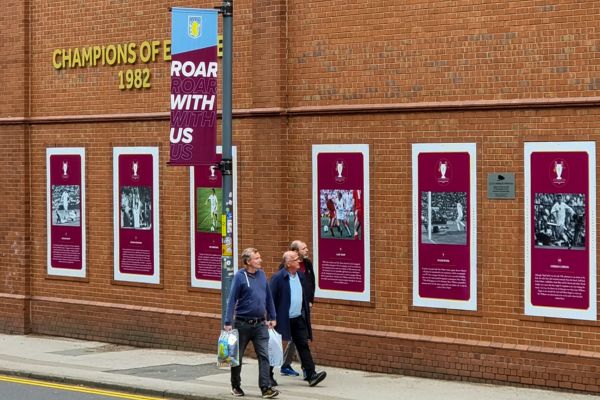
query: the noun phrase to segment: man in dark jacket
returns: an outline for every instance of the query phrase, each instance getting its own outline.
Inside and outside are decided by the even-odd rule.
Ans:
[[[299,256],[300,270],[304,275],[307,281],[308,288],[307,286],[308,291],[307,296],[309,304],[312,307],[314,301],[314,297],[316,284],[316,280],[313,265],[310,259],[308,258],[309,254],[309,250],[306,243],[299,240],[294,240],[290,245],[290,250],[295,251]]]
[[[310,307],[308,299],[308,289],[306,277],[299,271],[300,265],[300,257],[295,251],[285,251],[283,258],[284,267],[272,277],[270,286],[276,311],[277,321],[275,328],[282,336],[284,340],[293,341],[297,349],[303,368],[306,372],[309,385],[314,386],[321,382],[326,376],[326,371],[316,372],[308,341],[312,339],[312,332],[310,320]]]
[[[295,251],[298,255],[300,260],[300,272],[302,272],[306,278],[307,282],[307,292],[304,294],[307,296],[310,307],[313,305],[316,282],[315,275],[312,263],[308,257],[309,251],[306,243],[299,240],[294,240],[290,245],[289,250]],[[282,376],[297,376],[300,374],[294,370],[291,365],[296,349],[294,342],[290,341],[285,349],[283,363],[280,370]],[[279,269],[285,268],[283,262],[279,267]]]

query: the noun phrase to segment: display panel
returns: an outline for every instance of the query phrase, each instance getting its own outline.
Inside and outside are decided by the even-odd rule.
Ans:
[[[368,145],[314,145],[313,150],[313,231],[314,265],[317,278],[316,296],[335,299],[363,301],[370,301],[369,175],[369,152]]]
[[[413,305],[417,306],[469,310],[477,310],[477,276],[476,257],[477,253],[476,224],[476,144],[453,144],[414,144],[412,148],[413,186]]]
[[[525,144],[525,314],[529,315],[590,320],[596,320],[596,273],[595,196],[595,142],[542,142]]]
[[[224,230],[233,230],[233,253],[237,248],[237,173],[236,148],[232,147],[233,167],[233,198],[234,212],[231,226],[222,226],[222,178],[221,173],[217,165],[205,165],[190,167],[190,203],[191,207],[190,222],[191,252],[191,287],[200,288],[221,289],[221,281],[222,241]],[[233,257],[234,271],[237,270],[237,257]],[[217,151],[219,162],[221,158],[221,149],[219,145]]]
[[[47,275],[85,278],[86,274],[85,177],[85,148],[48,148],[46,152],[47,187]]]
[[[114,280],[121,281],[156,284],[160,283],[159,237],[158,147],[118,147],[113,149],[113,192],[114,214]]]

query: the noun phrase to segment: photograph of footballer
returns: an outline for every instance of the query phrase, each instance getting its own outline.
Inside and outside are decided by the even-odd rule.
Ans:
[[[540,248],[564,248],[578,250],[584,250],[586,245],[586,228],[585,224],[586,216],[585,194],[559,193],[535,193],[534,198],[534,246]]]
[[[321,238],[329,238],[359,240],[362,236],[362,232],[360,220],[360,211],[361,207],[360,196],[360,190],[337,190],[325,189],[320,191],[319,198],[320,222],[321,220],[320,235]]]
[[[80,207],[81,197],[79,185],[52,185],[51,197],[52,199],[52,225],[71,226],[80,226],[80,220],[81,216]]]
[[[436,244],[467,245],[467,240],[468,219],[467,210],[467,192],[439,192],[423,191],[421,194],[421,243],[426,244]]]
[[[198,232],[221,233],[221,218],[222,188],[214,188],[198,187],[196,190],[196,228]]]

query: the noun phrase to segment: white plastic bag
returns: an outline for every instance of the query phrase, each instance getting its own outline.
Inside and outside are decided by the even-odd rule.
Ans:
[[[283,359],[282,336],[278,332],[273,329],[269,329],[269,337],[268,350],[270,366],[277,367],[281,366],[283,363]]]
[[[239,366],[239,334],[237,329],[229,331],[222,330],[218,340],[217,361],[217,367],[222,368],[234,367]]]

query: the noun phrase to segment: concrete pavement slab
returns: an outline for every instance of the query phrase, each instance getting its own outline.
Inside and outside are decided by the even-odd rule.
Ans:
[[[227,370],[218,370],[215,366],[215,355],[159,349],[142,349],[97,342],[31,335],[27,336],[0,335],[0,373],[11,374],[127,391],[171,398],[224,400],[233,398],[230,394],[229,374]],[[366,399],[389,400],[409,399],[430,400],[459,400],[481,398],[488,400],[599,400],[597,396],[582,394],[503,386],[439,380],[373,373],[326,367],[328,378],[313,389],[299,377],[288,377],[276,375],[282,399],[297,400],[362,400]],[[242,376],[246,398],[260,398],[260,391],[257,384],[258,368],[256,360],[245,358]]]

